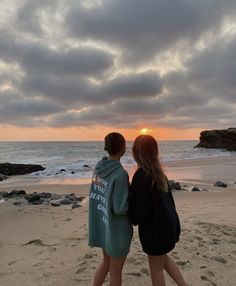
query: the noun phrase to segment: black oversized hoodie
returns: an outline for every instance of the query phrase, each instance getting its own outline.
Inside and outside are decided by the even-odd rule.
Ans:
[[[179,240],[180,230],[180,224],[178,214],[177,214],[173,197],[170,188],[168,188],[168,192],[158,189],[157,185],[152,183],[152,179],[143,169],[139,168],[135,173],[132,180],[129,201],[129,217],[134,225],[138,225],[140,241],[144,252],[149,255],[160,255],[165,254],[172,250],[175,246],[175,243]]]

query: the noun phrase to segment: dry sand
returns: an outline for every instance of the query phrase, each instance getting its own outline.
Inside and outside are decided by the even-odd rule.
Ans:
[[[92,249],[87,246],[87,204],[85,200],[83,207],[71,210],[69,206],[54,207],[45,205],[35,206],[25,204],[20,206],[12,205],[13,201],[9,200],[0,204],[0,286],[57,286],[92,285],[93,275],[101,257],[100,250],[96,248]],[[169,178],[179,180],[188,189],[198,185],[201,189],[207,188],[210,192],[198,192],[178,191],[174,192],[176,204],[181,221],[182,231],[180,240],[171,254],[181,269],[190,286],[212,285],[223,286],[231,286],[236,285],[236,208],[235,204],[236,200],[236,175],[236,157],[225,158],[194,160],[170,163],[165,168]],[[54,181],[46,181],[14,178],[0,183],[0,190],[24,189],[28,192],[39,191],[48,191],[58,193],[75,193],[79,195],[87,195],[89,186],[77,181],[65,181],[58,184]],[[135,229],[131,250],[123,271],[123,285],[128,286],[132,285],[139,286],[151,285],[146,256],[142,253],[137,234],[137,229]],[[217,180],[222,180],[230,185],[225,189],[211,186]],[[168,277],[166,285],[175,285]],[[107,280],[104,285],[109,285]]]

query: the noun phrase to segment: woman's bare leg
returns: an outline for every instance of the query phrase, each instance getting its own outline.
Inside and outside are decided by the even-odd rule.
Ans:
[[[98,267],[95,274],[93,286],[102,286],[103,283],[106,277],[110,267],[110,256],[108,256],[104,250],[102,250],[103,254],[103,260]]]
[[[154,256],[148,255],[149,266],[151,274],[152,284],[154,286],[163,286],[167,285],[165,283],[164,271],[164,267],[166,260],[166,255]]]
[[[110,277],[110,286],[121,286],[122,284],[122,271],[126,258],[127,257],[123,257],[118,259],[110,257],[110,267],[109,271]]]
[[[188,286],[188,285],[185,281],[182,275],[180,270],[172,258],[168,255],[166,255],[166,260],[164,266],[165,269],[171,278],[175,281],[178,286]]]

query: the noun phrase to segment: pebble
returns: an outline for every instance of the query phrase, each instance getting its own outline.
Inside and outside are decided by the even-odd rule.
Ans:
[[[201,190],[199,188],[195,187],[194,186],[191,190],[191,192],[199,192]]]
[[[221,181],[217,181],[214,183],[214,187],[215,186],[226,188],[228,185],[225,183]]]

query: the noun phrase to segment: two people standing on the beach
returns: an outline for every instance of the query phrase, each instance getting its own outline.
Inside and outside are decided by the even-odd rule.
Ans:
[[[93,286],[98,286],[102,285],[108,273],[110,274],[110,286],[120,286],[122,283],[122,270],[129,251],[133,232],[132,224],[138,225],[140,241],[144,252],[148,255],[149,266],[153,286],[165,286],[164,268],[168,273],[179,286],[188,286],[179,269],[173,260],[166,254],[174,248],[174,247],[179,238],[180,230],[180,225],[172,194],[168,185],[168,181],[161,167],[158,156],[158,146],[156,141],[151,135],[140,135],[135,139],[132,150],[134,158],[137,164],[137,170],[134,174],[130,188],[127,172],[123,168],[120,162],[120,158],[125,154],[125,139],[121,134],[113,132],[109,134],[105,137],[105,145],[104,149],[108,152],[108,158],[104,158],[96,165],[90,190],[89,205],[89,245],[92,247],[100,247],[102,250],[103,260],[97,269],[94,279]]]

